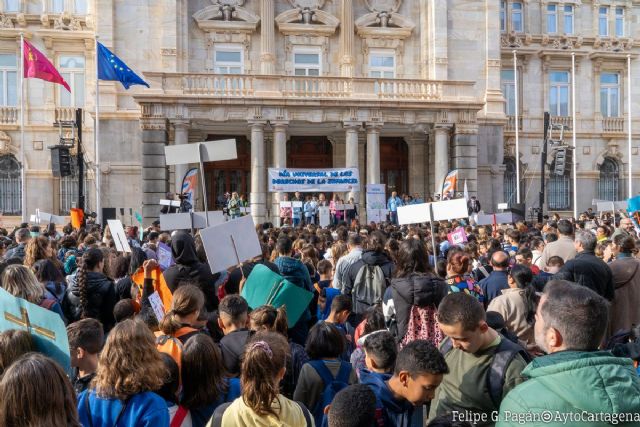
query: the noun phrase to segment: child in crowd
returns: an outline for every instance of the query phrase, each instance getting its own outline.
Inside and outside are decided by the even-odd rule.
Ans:
[[[318,311],[317,316],[319,321],[327,320],[331,312],[332,303],[334,298],[340,295],[340,290],[330,287],[325,287],[327,288],[323,288],[319,291],[318,302]]]
[[[328,427],[366,427],[375,426],[376,404],[376,399],[375,395],[370,388],[365,385],[359,384],[354,384],[340,391],[336,394],[328,412]]]
[[[179,405],[179,399],[178,395],[180,387],[180,371],[177,364],[169,354],[161,353],[162,360],[168,373],[161,388],[155,392],[157,394],[165,400],[169,412],[171,427],[191,427],[192,423],[191,416],[188,410],[184,407]]]
[[[169,414],[165,400],[153,392],[161,388],[167,375],[166,369],[159,352],[155,348],[154,337],[144,323],[132,320],[125,320],[114,327],[108,335],[104,348],[100,354],[96,375],[89,388],[78,396],[78,410],[80,421],[83,426],[115,426],[120,425],[165,426],[169,425]]]
[[[285,427],[312,427],[313,423],[310,413],[304,406],[279,394],[279,384],[285,373],[285,366],[289,348],[286,339],[280,334],[272,332],[259,332],[247,343],[241,368],[242,396],[231,403],[222,405],[217,408],[207,427],[235,427],[242,426]]]
[[[0,378],[4,371],[16,360],[25,354],[36,350],[35,344],[31,335],[28,331],[12,329],[10,329],[0,333]]]
[[[330,261],[326,260],[327,259],[323,259],[318,262],[317,267],[317,272],[319,275],[319,280],[316,285],[316,289],[319,291],[324,288],[330,287],[333,276],[332,271],[333,273],[333,267]]]
[[[348,362],[353,351],[354,344],[353,343],[354,329],[347,321],[348,318],[352,311],[352,297],[345,295],[338,295],[333,300],[331,304],[331,310],[326,322],[334,325],[343,335],[345,342],[345,350],[341,356],[342,359]]]
[[[385,326],[385,321],[382,309],[379,305],[376,305],[367,312],[364,319],[354,332],[354,340],[356,344],[356,348],[351,355],[350,360],[353,367],[359,375],[361,370],[366,368],[365,357],[365,353],[362,347],[366,336],[376,331],[387,330]]]
[[[361,377],[362,383],[368,385],[376,395],[378,408],[381,409],[384,426],[408,427],[416,422],[423,425],[421,407],[433,399],[436,389],[442,381],[443,375],[450,372],[443,357],[435,346],[426,340],[416,340],[405,346],[398,354],[392,375],[379,373]],[[370,350],[375,359],[373,345]],[[414,414],[417,419],[412,421]]]
[[[245,299],[239,295],[235,294],[226,296],[220,303],[218,308],[219,312],[218,324],[225,336],[220,340],[220,347],[226,370],[231,376],[238,376],[240,373],[240,358],[244,350],[245,345],[249,336],[248,321],[248,305]]]
[[[77,427],[81,426],[76,408],[76,399],[69,379],[58,363],[39,353],[28,353],[17,360],[5,371],[0,381],[0,426],[34,426]]]
[[[118,301],[114,307],[113,315],[116,323],[120,322],[127,319],[134,319],[136,311],[133,299],[128,298]]]
[[[87,318],[70,324],[67,328],[67,333],[69,344],[71,360],[71,366],[75,371],[72,381],[74,389],[77,395],[86,390],[93,379],[98,365],[98,358],[104,344],[104,334],[102,325],[97,319]]]
[[[182,357],[182,395],[179,406],[188,410],[192,421],[192,427],[204,427],[211,417],[214,411],[220,404],[231,401],[240,396],[240,382],[238,378],[228,379],[220,350],[210,337],[204,334],[198,334],[191,337],[184,346]]]
[[[252,311],[250,315],[250,328],[252,332],[270,331],[279,333],[287,339],[287,318],[286,309],[283,305],[277,309],[269,305],[264,305]],[[286,370],[285,375],[280,385],[280,393],[290,399],[292,398],[302,367],[309,359],[304,347],[294,342],[289,340],[289,355],[287,358]]]
[[[343,335],[333,324],[325,322],[318,322],[310,331],[306,346],[306,351],[311,360],[303,366],[294,394],[294,400],[301,402],[313,412],[317,425],[324,413],[324,408],[322,400],[323,391],[330,385],[323,381],[323,377],[331,377],[337,382],[341,382],[348,385],[357,383],[357,376],[355,371],[349,363],[339,359],[345,350],[345,341]]]

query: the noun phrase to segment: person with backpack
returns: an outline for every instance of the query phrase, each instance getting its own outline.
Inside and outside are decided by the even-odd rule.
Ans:
[[[547,283],[536,312],[535,335],[537,345],[548,354],[533,360],[522,373],[525,381],[509,392],[501,403],[498,427],[509,427],[523,424],[518,420],[525,416],[551,414],[568,414],[586,417],[563,422],[556,417],[550,419],[544,425],[554,426],[569,425],[599,426],[614,424],[637,426],[640,403],[640,381],[631,359],[613,356],[609,351],[598,350],[605,336],[609,314],[608,301],[594,291],[584,286],[562,280],[554,280]],[[635,419],[626,421],[621,416],[635,415]],[[601,417],[590,421],[586,416],[597,415]]]
[[[343,336],[335,326],[325,322],[319,322],[311,329],[305,350],[311,360],[303,366],[294,394],[294,400],[302,402],[305,406],[311,410],[317,426],[321,426],[325,415],[324,410],[331,402],[336,393],[347,386],[358,382],[356,373],[351,364],[340,359],[345,347],[345,342]]]
[[[193,327],[197,321],[204,304],[204,296],[198,287],[191,285],[186,285],[178,288],[174,294],[170,311],[166,313],[159,325],[160,330],[156,332],[156,343],[157,349],[161,352],[166,353],[173,357],[180,369],[181,367],[181,356],[184,345],[189,338],[199,333],[199,330]]]
[[[200,261],[197,254],[194,239],[189,233],[182,231],[176,231],[172,237],[171,242],[172,255],[176,263],[163,272],[163,276],[170,291],[174,293],[182,283],[189,282],[198,286],[204,295],[205,299],[205,308],[208,313],[216,310],[218,306],[218,300],[215,287],[219,274],[212,274],[209,265]]]
[[[66,319],[61,306],[55,298],[48,297],[46,289],[38,280],[34,274],[28,267],[18,264],[11,264],[2,272],[2,288],[15,297],[21,298],[29,302],[56,313],[60,316],[62,320],[66,323]]]
[[[289,347],[287,341],[281,334],[274,332],[257,332],[246,346],[241,370],[242,395],[229,404],[223,404],[216,409],[211,420],[207,423],[207,427],[248,427],[252,426],[273,427],[314,427],[313,419],[309,411],[303,404],[290,400],[279,393],[279,385],[285,374],[286,361]]]
[[[443,380],[443,376],[449,373],[449,369],[438,349],[428,341],[416,340],[404,347],[398,354],[391,374],[377,373],[371,373],[362,379],[362,383],[370,387],[376,397],[377,426],[384,427],[407,427],[415,425],[424,425],[422,413],[422,407],[434,398],[434,394]],[[367,365],[372,365],[370,360]]]
[[[477,426],[493,425],[494,420],[492,414],[499,409],[501,401],[507,393],[523,380],[520,375],[530,359],[528,354],[523,348],[502,336],[487,324],[485,312],[482,303],[472,296],[465,293],[460,292],[447,295],[439,305],[437,317],[440,329],[447,337],[441,345],[440,349],[448,366],[452,367],[451,372],[445,375],[430,408],[429,419],[454,411],[462,411],[480,419]]]
[[[438,305],[448,292],[448,288],[443,280],[434,275],[428,262],[427,251],[423,241],[416,239],[408,239],[401,243],[398,251],[395,276],[391,281],[391,286],[387,293],[391,291],[396,324],[395,331],[396,338],[403,346],[417,339],[427,340],[438,346],[443,338],[436,319]]]
[[[218,310],[219,310],[218,325],[224,334],[219,344],[225,369],[230,376],[239,376],[240,372],[240,360],[250,333],[248,327],[248,305],[245,299],[239,295],[235,294],[224,297],[220,303]]]
[[[344,279],[344,286],[341,293],[352,297],[353,303],[353,314],[350,319],[351,325],[355,327],[359,324],[365,314],[373,305],[382,303],[383,297],[393,273],[394,267],[393,262],[384,250],[386,241],[384,234],[379,231],[375,231],[369,235],[366,247],[360,259],[351,265]]]
[[[240,396],[240,380],[236,378],[228,378],[220,350],[210,337],[204,334],[197,334],[188,339],[184,346],[182,354],[182,368],[181,372],[182,386],[180,404],[173,421],[176,426],[180,426],[183,418],[189,413],[193,427],[204,427],[211,417],[218,406],[226,402],[230,402]]]
[[[118,426],[142,426],[146,427],[169,426],[169,414],[167,405],[164,399],[153,392],[160,389],[168,373],[159,352],[155,350],[153,335],[143,322],[132,320],[125,320],[114,327],[108,336],[104,348],[100,354],[96,376],[89,389],[79,395],[77,406],[80,421],[85,427]]]

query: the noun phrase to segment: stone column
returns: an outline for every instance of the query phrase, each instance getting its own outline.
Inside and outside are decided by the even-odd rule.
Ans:
[[[342,18],[341,25],[340,51],[341,55],[341,59],[340,64],[342,77],[353,77],[354,69],[353,47],[354,39],[354,27],[353,4],[353,0],[342,0],[341,7],[341,14]]]
[[[275,39],[275,32],[274,28],[275,22],[274,13],[274,0],[262,0],[261,5],[261,19],[260,23],[261,29],[261,45],[260,66],[261,74],[266,75],[275,74],[275,55],[274,51]]]
[[[356,168],[359,170],[358,141],[358,132],[361,126],[360,122],[344,122],[345,134],[345,168]],[[359,197],[358,192],[352,191],[347,196],[348,198],[353,197],[357,204],[358,203]]]
[[[189,134],[190,122],[187,120],[178,121],[172,122],[174,129],[174,145],[188,144],[189,138]],[[189,164],[183,164],[174,166],[174,171],[175,193],[178,194],[182,192],[182,188],[181,187],[183,178],[189,168]]]
[[[434,193],[439,194],[441,193],[443,181],[449,169],[449,155],[448,151],[449,133],[449,127],[437,126],[434,129],[435,138],[434,175]]]
[[[477,195],[478,163],[478,150],[477,146],[478,136],[478,126],[475,124],[456,124],[454,130],[454,134],[451,157],[452,167],[458,170],[458,185],[461,190],[465,180],[467,181],[468,191],[470,196]]]
[[[277,122],[272,122],[273,130],[273,168],[286,168],[287,150],[286,151],[288,121],[279,121]],[[284,193],[273,193],[271,215],[274,225],[279,225],[279,203]]]
[[[408,191],[412,196],[417,192],[422,200],[426,200],[425,173],[426,141],[426,137],[423,135],[415,134],[415,135],[404,138],[408,146],[408,173],[409,177],[408,181],[409,187]]]
[[[367,151],[367,184],[376,184],[380,183],[380,130],[382,125],[378,123],[366,123]]]
[[[151,222],[158,218],[160,213],[160,207],[159,203],[160,199],[164,198],[167,191],[168,183],[168,176],[165,161],[164,148],[167,142],[167,134],[166,119],[154,118],[141,118],[142,136],[142,207],[143,223],[144,227],[150,226]]]
[[[264,138],[264,128],[265,122],[261,121],[249,122],[251,130],[251,176],[250,205],[251,211],[255,224],[265,222],[266,218],[266,176],[265,161]]]

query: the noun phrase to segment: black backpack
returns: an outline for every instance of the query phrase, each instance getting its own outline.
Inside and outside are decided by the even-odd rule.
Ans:
[[[487,378],[487,388],[494,407],[498,409],[502,400],[506,372],[510,364],[518,354],[523,358],[526,363],[530,363],[532,359],[528,352],[518,344],[501,335],[501,340],[494,353]],[[450,339],[446,338],[442,343],[440,350],[444,357],[445,355],[454,348]]]

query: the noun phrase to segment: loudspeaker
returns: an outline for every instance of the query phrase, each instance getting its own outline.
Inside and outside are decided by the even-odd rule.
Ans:
[[[102,224],[103,230],[106,225],[107,225],[107,220],[112,220],[117,219],[116,212],[116,208],[102,208]]]
[[[62,146],[55,146],[50,148],[51,150],[51,156],[52,172],[54,177],[63,177],[72,175],[71,161],[71,157],[69,152],[69,148]]]

